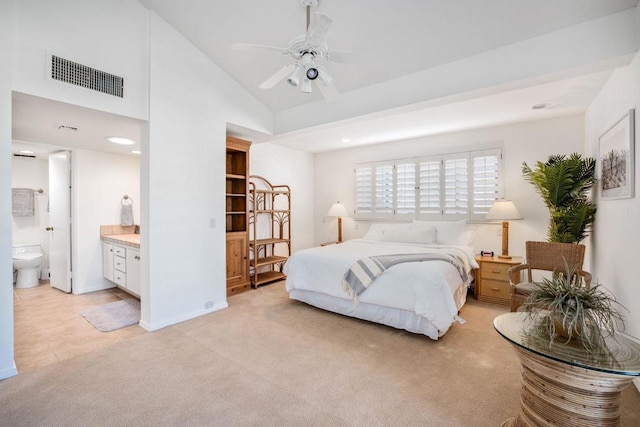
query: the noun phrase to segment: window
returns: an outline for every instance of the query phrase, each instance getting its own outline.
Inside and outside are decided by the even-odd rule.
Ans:
[[[483,219],[499,195],[501,180],[501,149],[487,150],[394,161],[359,164],[355,166],[355,218],[360,219],[388,219],[399,220],[422,219]]]

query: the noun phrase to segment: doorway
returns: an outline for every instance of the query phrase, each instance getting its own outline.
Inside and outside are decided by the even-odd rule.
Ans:
[[[120,200],[124,194],[129,194],[136,203],[140,202],[139,153],[132,153],[139,145],[123,147],[106,142],[106,136],[124,135],[138,141],[144,121],[138,120],[13,92],[13,116],[12,153],[25,156],[12,158],[12,188],[17,185],[44,189],[39,201],[40,218],[30,226],[31,236],[23,234],[28,230],[14,222],[13,237],[42,242],[47,254],[47,262],[41,285],[33,289],[14,289],[14,317],[15,359],[19,372],[68,358],[144,332],[138,325],[107,333],[100,332],[78,314],[84,307],[133,298],[103,278],[100,233],[100,226],[119,223]],[[67,183],[60,185],[59,191],[64,197],[57,196],[49,171],[55,174],[48,161],[50,156],[61,163],[60,173],[67,178]],[[60,253],[71,253],[70,257],[60,257],[64,261],[58,264],[55,246],[59,237],[64,237]],[[59,221],[53,216],[59,206],[67,209]],[[25,175],[36,176],[40,182],[19,182]],[[139,204],[134,208],[134,218],[139,226]],[[56,272],[56,265],[62,265],[60,276]]]

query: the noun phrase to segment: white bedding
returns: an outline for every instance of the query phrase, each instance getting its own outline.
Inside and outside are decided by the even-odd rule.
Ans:
[[[378,321],[383,318],[410,315],[409,324],[424,323],[430,326],[417,331],[406,327],[407,322],[379,322],[392,326],[423,333],[435,339],[443,335],[457,319],[458,311],[465,302],[466,290],[469,281],[463,281],[455,267],[449,263],[440,261],[402,263],[387,269],[359,298],[358,308],[342,287],[342,279],[353,263],[364,257],[388,254],[404,254],[437,251],[453,252],[463,258],[467,272],[478,267],[471,247],[448,245],[427,245],[354,239],[341,244],[307,249],[294,253],[285,264],[284,271],[287,275],[286,288],[292,298],[298,299],[326,309],[368,320]],[[372,310],[379,313],[373,318],[365,313]],[[389,309],[391,313],[380,313],[380,307]],[[322,300],[322,304],[314,304],[309,300]],[[335,310],[331,302],[335,302]]]

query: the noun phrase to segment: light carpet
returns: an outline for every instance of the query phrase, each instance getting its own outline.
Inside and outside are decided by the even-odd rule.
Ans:
[[[133,325],[138,323],[140,319],[140,302],[136,299],[129,298],[123,300],[95,306],[87,308],[81,311],[80,314],[82,316],[98,330],[102,332],[107,332]]]
[[[519,406],[519,363],[513,348],[493,330],[492,319],[509,308],[480,302],[471,298],[461,311],[465,324],[455,324],[441,340],[433,341],[426,337],[331,313],[289,299],[281,281],[229,298],[229,308],[163,329],[124,340],[110,347],[0,381],[0,424],[5,426],[343,426],[499,426],[505,419],[516,414]],[[621,426],[640,426],[640,394],[632,385],[622,392]]]

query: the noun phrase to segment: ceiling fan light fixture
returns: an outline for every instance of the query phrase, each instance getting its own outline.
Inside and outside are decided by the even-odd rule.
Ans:
[[[309,67],[306,71],[306,77],[310,80],[315,80],[319,75],[319,71],[318,69],[313,67]]]
[[[291,75],[287,80],[288,83],[292,86],[297,87],[299,84],[303,75],[304,69],[299,65],[297,65],[294,71]]]
[[[312,92],[312,88],[311,81],[307,78],[303,78],[301,86],[300,91],[304,93],[310,93]]]

